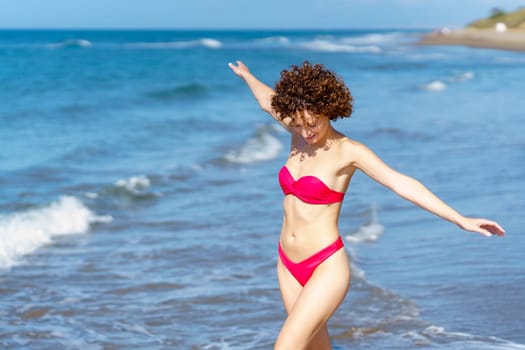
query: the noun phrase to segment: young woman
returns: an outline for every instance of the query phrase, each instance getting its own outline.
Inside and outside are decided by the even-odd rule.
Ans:
[[[281,78],[273,89],[258,80],[242,62],[228,64],[234,73],[245,81],[262,109],[268,113],[291,134],[290,154],[278,177],[284,194],[284,215],[278,247],[278,258],[277,272],[281,294],[288,316],[276,340],[275,349],[286,349],[290,350],[313,349],[317,350],[332,349],[326,323],[342,302],[349,288],[350,274],[349,262],[338,229],[338,219],[342,201],[354,173],[358,169],[404,198],[465,230],[476,232],[486,236],[496,235],[503,236],[505,231],[495,222],[480,218],[464,217],[446,204],[415,179],[398,172],[388,166],[366,146],[345,136],[332,126],[331,121],[351,115],[353,99],[349,90],[341,79],[321,65],[306,62],[301,66],[295,66],[281,72]]]

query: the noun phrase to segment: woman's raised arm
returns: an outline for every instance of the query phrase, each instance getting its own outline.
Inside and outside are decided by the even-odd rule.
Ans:
[[[268,113],[286,129],[290,131],[289,126],[285,121],[281,120],[276,112],[271,105],[272,96],[274,95],[274,90],[267,85],[263,83],[254,76],[246,65],[240,61],[236,61],[236,65],[230,62],[228,65],[236,75],[243,79],[248,86],[262,110]]]
[[[390,189],[403,198],[436,215],[457,225],[462,229],[479,233],[485,236],[490,236],[494,234],[502,237],[506,231],[497,223],[493,221],[481,218],[474,218],[464,217],[444,202],[418,181],[393,169],[383,162],[377,155],[364,145],[355,142],[352,148],[352,152],[353,166],[361,170],[371,178]]]

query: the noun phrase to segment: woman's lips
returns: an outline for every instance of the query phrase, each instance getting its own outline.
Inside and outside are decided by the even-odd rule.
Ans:
[[[314,140],[317,136],[317,134],[315,134],[311,136],[305,138],[305,140],[309,142]]]

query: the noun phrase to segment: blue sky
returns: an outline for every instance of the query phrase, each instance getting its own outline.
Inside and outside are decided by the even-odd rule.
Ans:
[[[443,26],[462,27],[472,20],[487,16],[494,7],[512,10],[525,5],[525,0],[266,0],[260,1],[246,0],[43,0],[0,0],[0,28],[186,28],[190,29],[199,28],[277,28],[282,29],[299,28],[434,28]]]

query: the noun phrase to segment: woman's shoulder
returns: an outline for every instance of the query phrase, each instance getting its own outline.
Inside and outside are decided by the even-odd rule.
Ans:
[[[339,150],[341,159],[344,159],[344,161],[351,164],[361,157],[366,155],[369,151],[369,148],[363,143],[347,136],[343,136],[340,141],[340,145]]]
[[[342,151],[345,152],[359,152],[359,150],[366,147],[364,144],[359,141],[344,135],[340,138],[340,146]]]

